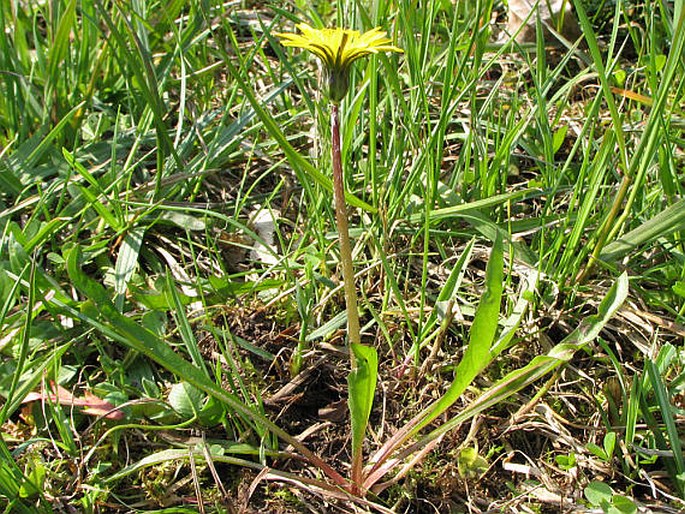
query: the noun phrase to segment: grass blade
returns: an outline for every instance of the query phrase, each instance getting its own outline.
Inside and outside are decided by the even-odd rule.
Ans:
[[[105,289],[99,284],[85,275],[80,268],[80,248],[76,246],[66,251],[65,258],[69,275],[76,288],[98,308],[100,319],[95,323],[104,325],[115,336],[117,341],[134,350],[139,352],[209,395],[215,398],[246,419],[258,424],[292,446],[314,465],[320,468],[332,480],[339,485],[346,485],[346,480],[336,471],[319,457],[314,454],[295,438],[276,425],[263,415],[256,411],[216,384],[189,362],[177,355],[166,342],[150,331],[140,326],[132,320],[120,313],[111,302]],[[90,323],[91,319],[84,319]]]
[[[185,308],[180,298],[173,279],[170,272],[168,272],[166,282],[168,294],[171,298],[174,308],[174,316],[178,325],[180,334],[194,365],[203,371],[208,376],[208,371],[201,353],[195,336],[185,311]]]
[[[322,173],[297,152],[288,141],[276,122],[271,115],[262,107],[261,103],[244,78],[242,69],[238,70],[229,60],[226,60],[226,66],[229,72],[237,82],[253,108],[257,116],[263,124],[267,131],[277,142],[296,171],[304,173],[329,192],[332,192],[332,183],[331,179]],[[370,213],[374,213],[378,210],[350,193],[346,191],[345,196],[346,201],[351,205],[362,209]]]
[[[648,244],[661,237],[665,237],[681,229],[685,221],[685,199],[681,199],[675,203],[629,232],[620,237],[604,247],[600,255],[601,259],[608,262],[615,261],[636,250],[642,246]]]
[[[654,361],[646,359],[645,364],[648,377],[655,394],[657,403],[670,445],[670,449],[673,455],[673,461],[675,468],[671,478],[677,486],[681,495],[685,494],[685,459],[683,455],[679,432],[674,420],[676,413],[673,412],[673,407],[669,398],[667,390],[663,382],[658,368]],[[656,432],[661,431],[657,425],[652,428]],[[666,450],[669,448],[662,448],[661,449]]]

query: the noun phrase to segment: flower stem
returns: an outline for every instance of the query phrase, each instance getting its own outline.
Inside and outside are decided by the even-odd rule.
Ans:
[[[357,344],[361,343],[360,334],[360,328],[351,247],[349,235],[341,154],[341,147],[339,113],[339,105],[332,101],[331,108],[332,143],[333,183],[333,191],[336,221],[339,235],[340,255],[346,303],[347,316],[348,344]],[[350,359],[354,367],[354,355],[350,349]]]
[[[352,374],[358,365],[353,347],[360,344],[360,328],[351,247],[349,235],[343,171],[342,167],[339,113],[339,106],[337,102],[331,102],[332,143],[333,183],[333,191],[336,221],[339,235],[340,257],[343,277],[347,316],[347,328],[349,355]],[[363,458],[361,445],[355,445],[353,441],[350,492],[354,495],[360,495],[361,491],[360,486],[363,481]],[[352,430],[354,433],[355,416],[352,412]]]

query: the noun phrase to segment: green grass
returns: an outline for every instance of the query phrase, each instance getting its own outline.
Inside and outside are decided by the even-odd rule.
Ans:
[[[366,500],[348,497],[362,508],[418,512],[426,500],[444,509],[474,494],[496,509],[506,500],[546,507],[529,489],[525,477],[494,459],[483,475],[459,477],[455,456],[467,445],[482,456],[506,453],[506,463],[536,463],[559,494],[589,505],[607,490],[656,509],[682,509],[685,498],[682,415],[685,376],[682,346],[685,287],[682,202],[685,15],[682,2],[573,1],[587,41],[581,60],[566,52],[546,53],[541,39],[530,49],[493,45],[491,20],[505,13],[503,2],[428,2],[419,10],[414,2],[295,2],[284,8],[257,3],[61,0],[0,3],[0,425],[0,505],[4,512],[153,511],[167,507],[210,513],[242,508],[237,498],[268,465],[278,485],[259,485],[250,500],[256,508],[288,511],[295,502],[278,488],[321,487],[332,500],[347,476],[349,419],[327,424],[318,410],[346,397],[343,300],[330,179],[330,129],[318,63],[307,54],[280,46],[272,33],[294,30],[293,22],[385,29],[405,54],[372,56],[355,64],[350,93],[341,104],[344,165],[364,343],[377,349],[379,375],[364,456],[378,483]],[[122,409],[120,419],[91,416],[46,394],[53,380],[83,399],[88,392]],[[272,214],[274,245],[254,220],[258,209]],[[414,418],[434,405],[448,409],[446,417]],[[253,258],[255,241],[272,249],[271,260]],[[559,443],[549,437],[556,419],[568,433]],[[455,467],[438,477],[431,463],[451,460]],[[273,394],[298,376],[303,382],[274,400]],[[573,467],[578,488],[572,489],[561,461]],[[29,393],[44,391],[44,401],[22,403]],[[607,452],[605,434],[617,434],[615,448]],[[391,453],[405,460],[381,463]]]

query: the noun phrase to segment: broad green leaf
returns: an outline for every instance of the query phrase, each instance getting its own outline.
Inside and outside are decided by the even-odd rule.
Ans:
[[[584,495],[589,502],[594,506],[599,506],[603,504],[603,502],[610,502],[613,494],[613,492],[610,486],[603,482],[597,481],[593,481],[584,488]]]
[[[503,244],[501,239],[497,238],[494,243],[486,269],[486,278],[485,289],[480,302],[470,331],[469,344],[463,359],[463,372],[480,371],[484,366],[483,359],[489,359],[490,353],[490,347],[494,338],[498,325],[504,279],[503,274]],[[462,371],[461,362],[457,372]]]
[[[667,62],[667,56],[663,54],[660,54],[655,57],[654,63],[655,65],[655,70],[657,73],[661,72],[664,68]]]
[[[615,82],[619,87],[624,87],[627,75],[627,74],[625,70],[619,68],[613,71],[612,76]]]
[[[465,447],[459,454],[457,461],[459,475],[463,478],[470,478],[478,476],[488,469],[489,464],[487,460],[479,454],[478,449],[473,447]]]
[[[610,431],[604,436],[603,443],[603,447],[604,451],[609,459],[613,458],[617,437],[616,432]]]
[[[611,501],[611,508],[609,511],[610,514],[636,514],[638,510],[637,506],[634,501],[629,498],[625,496],[619,495],[613,495]]]
[[[597,445],[597,444],[590,442],[586,444],[586,449],[590,451],[593,454],[604,461],[608,460],[607,454],[605,450]]]
[[[448,421],[414,443],[399,451],[410,435],[415,434],[425,423],[425,416],[444,411],[445,398],[452,393],[451,389],[434,405],[422,412],[408,423],[411,428],[399,431],[402,435],[390,439],[372,458],[373,465],[366,471],[363,486],[368,489],[376,485],[379,480],[393,469],[403,459],[423,449],[429,444],[456,427],[487,409],[502,402],[524,388],[533,384],[570,360],[578,350],[583,348],[597,337],[605,325],[623,303],[628,293],[628,276],[624,273],[616,281],[600,304],[596,315],[586,317],[576,329],[545,355],[535,357],[527,366],[509,373],[483,393],[465,408],[451,417]],[[387,460],[394,455],[393,461]]]
[[[169,393],[168,400],[169,405],[180,415],[185,419],[190,419],[198,415],[202,407],[202,403],[205,396],[199,389],[186,382],[180,382],[173,385]]]
[[[214,426],[220,424],[225,418],[225,409],[221,402],[209,395],[204,402],[201,410],[199,413],[199,419],[202,424],[206,426]]]
[[[377,379],[378,359],[375,348],[353,343],[350,348],[354,355],[355,364],[348,376],[348,404],[351,416],[352,444],[353,463],[357,456],[361,457],[362,445],[366,431],[368,421],[373,403]]]
[[[568,471],[575,467],[577,463],[575,453],[571,453],[567,455],[556,455],[555,460],[556,464],[564,471]]]
[[[562,125],[559,129],[554,132],[553,137],[552,146],[553,144],[553,153],[556,154],[561,148],[565,140],[566,135],[568,130],[568,125]]]
[[[545,355],[535,357],[529,364],[522,368],[511,372],[487,390],[467,407],[457,414],[446,423],[423,438],[415,446],[424,445],[461,423],[471,418],[484,410],[505,400],[517,392],[537,381],[567,362],[581,349],[594,340],[625,300],[628,293],[628,276],[624,273],[617,280],[599,305],[597,314],[585,318],[576,329],[561,342],[555,346]]]

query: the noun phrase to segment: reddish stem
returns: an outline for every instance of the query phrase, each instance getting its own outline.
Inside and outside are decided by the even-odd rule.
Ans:
[[[331,104],[332,139],[333,188],[336,222],[339,235],[340,255],[346,303],[348,335],[348,343],[353,344],[360,344],[360,328],[351,247],[348,225],[347,213],[341,155],[339,108],[338,103]],[[350,350],[351,359],[354,365],[354,356]]]
[[[356,366],[356,361],[352,348],[352,344],[360,344],[360,329],[351,246],[349,235],[341,154],[341,147],[339,113],[339,106],[334,101],[331,106],[332,142],[333,188],[336,222],[339,234],[340,256],[343,277],[347,316],[347,327],[350,363],[353,370]],[[351,493],[356,496],[361,494],[361,485],[363,481],[363,457],[361,445],[353,450],[351,472]]]

